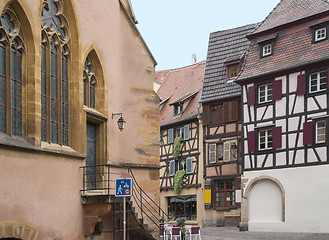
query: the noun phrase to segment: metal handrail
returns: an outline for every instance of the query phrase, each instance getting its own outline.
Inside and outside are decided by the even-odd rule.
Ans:
[[[129,203],[133,208],[134,204],[140,212],[142,220],[142,224],[140,221],[139,223],[141,227],[144,221],[144,217],[148,219],[158,228],[160,228],[160,223],[161,219],[165,219],[169,220],[168,216],[160,206],[141,188],[136,179],[132,171],[129,167],[125,167],[108,164],[102,164],[104,165],[83,166],[79,167],[83,170],[83,189],[79,191],[81,191],[83,197],[85,197],[88,190],[105,190],[104,195],[113,195],[109,192],[115,190],[113,186],[112,188],[109,184],[115,182],[111,176],[112,175],[120,175],[119,173],[115,173],[110,171],[110,167],[118,168],[127,169],[132,179],[134,186],[132,190],[132,197]],[[87,172],[87,168],[95,168],[95,172]],[[87,178],[95,174],[95,177],[91,180]],[[102,179],[97,179],[98,176]]]

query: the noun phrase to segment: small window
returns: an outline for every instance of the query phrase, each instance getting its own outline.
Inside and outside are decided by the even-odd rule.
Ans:
[[[315,137],[315,142],[318,143],[325,143],[326,137],[326,121],[324,120],[320,120],[322,121],[317,121],[315,127],[316,127],[315,132],[316,136]]]
[[[309,93],[313,93],[321,91],[326,90],[327,86],[327,71],[320,71],[322,72],[318,72],[309,74]]]
[[[181,104],[178,104],[174,105],[174,115],[178,115],[182,114],[183,109],[183,105]]]
[[[179,127],[181,128],[176,128],[176,129],[175,137],[178,138],[176,137],[180,137],[184,138],[184,127]]]
[[[273,100],[273,85],[271,82],[270,84],[260,85],[258,88],[258,102],[261,103],[269,102]]]
[[[228,79],[233,79],[237,77],[239,70],[239,64],[235,64],[233,65],[229,65],[228,68]]]
[[[263,46],[262,49],[262,56],[265,57],[263,56],[268,56],[272,54],[272,44],[267,44]]]
[[[326,28],[324,28],[326,27],[315,30],[315,40],[314,38],[315,42],[317,42],[323,40],[325,40],[327,38],[326,35]]]
[[[264,130],[260,130],[259,133],[259,150],[261,150],[272,149],[273,139],[272,129],[266,129]]]

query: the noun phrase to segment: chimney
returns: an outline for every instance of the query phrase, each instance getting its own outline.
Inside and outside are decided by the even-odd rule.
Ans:
[[[195,64],[197,62],[196,58],[196,54],[192,54],[192,64]]]

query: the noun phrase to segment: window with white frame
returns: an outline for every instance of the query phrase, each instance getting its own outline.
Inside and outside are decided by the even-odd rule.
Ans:
[[[268,83],[270,84],[260,85],[258,88],[258,103],[262,103],[269,102],[273,100],[273,85],[272,83]]]
[[[263,58],[265,56],[271,55],[272,53],[272,44],[267,44],[262,47],[263,52],[262,50],[262,54]]]
[[[327,87],[327,71],[319,71],[321,72],[317,72],[309,74],[309,93],[313,93],[325,90]]]
[[[259,145],[258,149],[261,150],[271,149],[272,147],[273,142],[273,138],[272,129],[265,129],[263,130],[259,130],[259,140],[258,138]]]
[[[324,120],[319,120],[321,121],[317,121],[315,125],[315,142],[318,143],[324,143],[326,139],[326,121]]]
[[[327,39],[326,38],[326,28],[324,28],[326,27],[315,30],[315,42],[323,40]]]

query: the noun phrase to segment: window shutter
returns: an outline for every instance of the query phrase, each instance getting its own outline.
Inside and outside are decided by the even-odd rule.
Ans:
[[[184,125],[184,140],[188,140],[190,138],[189,135],[189,125]]]
[[[230,102],[227,102],[223,104],[224,116],[224,122],[227,122],[231,120],[230,111]]]
[[[309,122],[305,122],[303,125],[303,144],[306,145],[313,144],[313,122],[311,121]]]
[[[209,105],[203,105],[202,111],[203,109],[202,117],[203,121],[203,125],[208,125],[209,123]]]
[[[248,90],[248,105],[250,105],[248,106],[255,105],[255,86],[251,86],[253,87],[249,87]]]
[[[255,137],[256,139],[255,131],[250,131],[252,132],[248,132],[248,139],[247,137],[248,143],[248,152],[255,152],[255,139],[256,141]]]
[[[187,174],[192,173],[192,160],[193,158],[192,157],[188,157],[186,160],[186,172]]]
[[[281,126],[279,127],[274,127],[273,130],[273,147],[274,149],[278,149],[282,147],[282,128]]]
[[[215,163],[216,161],[216,144],[209,144],[209,163]]]
[[[173,129],[168,129],[168,144],[174,143],[173,142],[173,137],[174,139],[173,133]]]
[[[306,90],[306,74],[300,74],[302,75],[298,75],[297,80],[297,95],[304,95]]]
[[[174,176],[175,174],[175,160],[171,160],[169,164],[169,176]]]
[[[282,80],[276,80],[275,82],[274,80],[273,87],[273,96],[274,100],[281,100],[282,98]]]
[[[224,143],[224,152],[223,156],[224,154],[223,158],[224,162],[229,162],[230,160],[230,154],[231,156],[230,152],[231,142],[227,141],[225,142]]]
[[[238,101],[233,101],[231,105],[231,110],[232,116],[231,114],[232,118],[231,120],[233,121],[237,121],[238,119]]]

